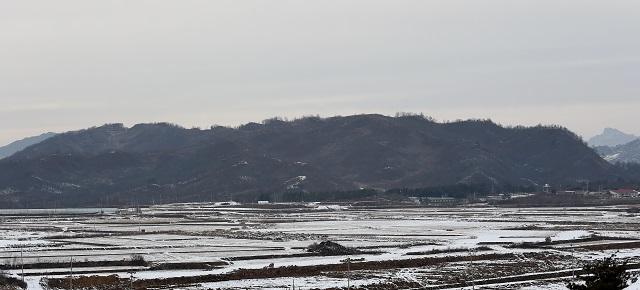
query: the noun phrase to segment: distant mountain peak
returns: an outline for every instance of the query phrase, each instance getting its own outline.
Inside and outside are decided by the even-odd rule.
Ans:
[[[57,134],[49,132],[37,136],[29,137],[13,142],[5,146],[0,147],[0,159],[8,157],[28,147],[39,143]]]
[[[594,146],[615,146],[625,144],[639,138],[640,137],[630,134],[626,133],[614,128],[606,127],[601,134],[595,136],[588,140],[589,145]]]

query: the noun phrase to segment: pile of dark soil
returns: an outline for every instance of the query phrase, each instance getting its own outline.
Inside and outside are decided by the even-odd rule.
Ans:
[[[358,249],[347,247],[331,241],[324,241],[319,243],[315,243],[307,247],[308,252],[316,253],[322,256],[331,256],[346,255],[361,254],[362,252]]]

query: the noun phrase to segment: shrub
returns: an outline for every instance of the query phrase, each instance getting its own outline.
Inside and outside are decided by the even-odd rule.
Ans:
[[[571,282],[566,286],[571,290],[620,290],[627,287],[628,282],[635,282],[636,279],[627,271],[627,262],[625,261],[621,263],[616,260],[614,255],[600,260],[593,261],[584,266],[583,271],[585,275],[578,275],[576,278],[585,282],[580,284]]]
[[[139,254],[131,254],[130,259],[131,265],[136,266],[146,266],[147,264],[146,260],[145,260],[144,256],[143,256]]]
[[[26,289],[27,286],[26,283],[19,279],[12,277],[8,276],[5,272],[0,272],[0,289],[16,289],[21,288]]]

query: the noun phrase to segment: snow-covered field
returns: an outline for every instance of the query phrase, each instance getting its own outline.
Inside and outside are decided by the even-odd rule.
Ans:
[[[44,277],[68,277],[73,260],[75,275],[117,275],[127,279],[133,274],[135,280],[178,277],[197,277],[205,275],[230,273],[239,269],[258,269],[291,266],[312,267],[322,265],[340,264],[347,256],[309,256],[305,248],[315,242],[329,240],[358,249],[364,253],[349,255],[353,259],[364,259],[365,263],[375,261],[384,262],[430,257],[454,260],[417,267],[410,266],[377,268],[369,265],[353,271],[341,270],[315,273],[305,276],[233,280],[177,285],[173,289],[232,289],[263,288],[276,289],[291,288],[292,283],[307,289],[341,288],[349,285],[362,286],[378,283],[419,286],[449,285],[464,282],[490,285],[477,285],[476,289],[564,289],[563,277],[489,283],[490,279],[567,270],[579,268],[583,262],[617,253],[619,258],[627,258],[634,264],[640,260],[640,221],[640,217],[627,207],[571,208],[495,208],[491,207],[386,209],[354,208],[344,205],[312,205],[254,206],[211,204],[173,204],[153,207],[127,213],[72,210],[64,213],[5,211],[0,214],[0,263],[11,269],[9,273],[20,276],[22,263],[29,289],[42,289],[38,282]],[[133,254],[142,255],[150,266],[127,265]],[[473,257],[490,254],[513,254],[492,259]],[[160,266],[174,264],[169,270]],[[535,246],[522,246],[524,242]]]

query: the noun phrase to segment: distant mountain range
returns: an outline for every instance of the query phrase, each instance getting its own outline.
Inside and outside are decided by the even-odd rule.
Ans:
[[[30,137],[19,140],[11,143],[5,146],[0,147],[0,159],[8,157],[30,146],[41,142],[47,139],[56,135],[55,133],[45,133],[38,136]]]
[[[637,139],[640,137],[630,134],[625,133],[619,130],[612,128],[605,128],[602,133],[593,137],[588,140],[588,144],[594,147],[603,146],[616,146],[625,144]]]
[[[588,143],[606,160],[612,163],[640,163],[640,137],[625,133],[619,130],[611,128],[606,128],[602,133],[590,139]]]
[[[237,128],[219,127],[204,130],[183,128],[169,124],[139,124],[129,128],[117,123],[56,135],[0,161],[0,207],[37,207],[111,205],[160,202],[222,200],[254,201],[260,199],[274,199],[277,193],[332,192],[365,188],[381,190],[405,188],[425,188],[455,185],[481,186],[497,190],[518,186],[538,188],[543,184],[570,185],[586,181],[618,181],[636,178],[627,172],[604,160],[572,132],[560,127],[525,127],[505,128],[485,119],[442,123],[421,116],[411,115],[392,117],[380,115],[356,115],[343,117],[322,118],[312,117],[289,121],[273,119],[258,123],[250,123]]]
[[[609,146],[600,146],[595,148],[598,153],[606,160],[613,163],[640,163],[640,139],[636,139],[628,143],[611,147]]]

